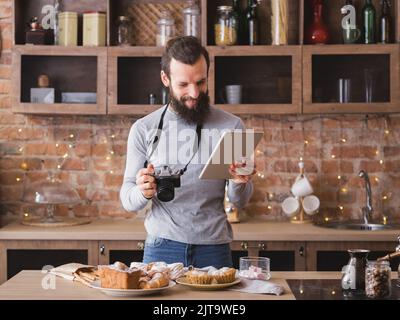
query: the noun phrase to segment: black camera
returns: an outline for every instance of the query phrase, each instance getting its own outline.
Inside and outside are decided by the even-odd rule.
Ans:
[[[164,202],[168,202],[174,199],[175,194],[174,189],[181,186],[180,176],[182,175],[181,170],[173,171],[168,166],[164,166],[160,169],[155,169],[154,177],[156,181],[157,185],[157,196],[160,201]]]

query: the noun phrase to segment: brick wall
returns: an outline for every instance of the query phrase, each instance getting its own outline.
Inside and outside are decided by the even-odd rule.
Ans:
[[[306,171],[321,201],[320,217],[342,216],[355,218],[360,216],[360,207],[365,203],[365,192],[362,182],[357,175],[360,169],[368,170],[372,179],[373,201],[377,217],[384,213],[389,219],[400,217],[400,202],[398,193],[400,189],[400,117],[393,115],[389,117],[355,115],[351,116],[276,116],[244,118],[247,127],[264,128],[265,136],[256,155],[259,174],[255,179],[255,193],[246,211],[251,215],[266,215],[272,219],[286,219],[281,212],[280,203],[289,193],[290,187],[298,172],[297,164],[301,156],[304,160]],[[72,210],[63,206],[57,207],[57,214],[105,218],[123,217],[127,218],[135,216],[123,210],[118,199],[125,163],[126,141],[133,118],[108,116],[90,117],[85,116],[53,117],[14,115],[11,111],[10,86],[12,33],[11,1],[1,0],[0,5],[0,25],[3,48],[0,59],[0,191],[1,213],[10,216],[19,216],[26,212],[39,214],[44,210],[20,202],[23,189],[31,183],[47,177],[49,171],[56,172],[60,178],[76,187],[84,201]]]

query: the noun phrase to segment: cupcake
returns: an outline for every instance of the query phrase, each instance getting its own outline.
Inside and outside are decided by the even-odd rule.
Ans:
[[[197,270],[190,270],[192,271],[188,271],[185,275],[188,282],[192,284],[211,284],[213,280],[213,276],[208,274],[208,272]]]
[[[237,269],[225,267],[215,271],[212,275],[216,282],[220,284],[225,283],[230,283],[234,281],[235,281],[236,274],[236,270]]]

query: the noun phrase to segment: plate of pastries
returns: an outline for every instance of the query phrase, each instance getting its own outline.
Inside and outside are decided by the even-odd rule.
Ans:
[[[100,290],[104,293],[111,296],[120,297],[134,296],[155,294],[171,288],[176,284],[174,280],[183,276],[184,274],[183,263],[177,263],[167,264],[164,262],[156,262],[147,264],[139,262],[132,262],[129,267],[121,262],[118,261],[110,265],[99,265],[97,270],[98,278],[90,284],[92,288]]]
[[[227,267],[217,269],[213,267],[206,267],[208,268],[196,269],[192,269],[186,272],[183,277],[177,279],[176,282],[179,284],[187,286],[195,289],[206,290],[217,290],[233,286],[240,283],[240,278],[237,277],[236,269]]]

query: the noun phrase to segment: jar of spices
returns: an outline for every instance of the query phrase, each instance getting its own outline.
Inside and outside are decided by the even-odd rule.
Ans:
[[[219,46],[226,46],[233,45],[237,44],[237,22],[235,17],[233,14],[233,10],[232,6],[218,6],[217,10],[218,12],[214,30],[215,32],[215,44]]]
[[[58,25],[59,31],[58,37],[59,45],[64,46],[77,46],[78,23],[78,16],[76,12],[60,12],[58,16]]]
[[[161,12],[161,16],[157,23],[157,25],[156,46],[165,46],[169,40],[173,38],[175,35],[175,21],[171,14],[168,10],[164,10]]]
[[[391,269],[390,265],[388,261],[369,261],[367,264],[365,278],[365,288],[366,296],[370,298],[384,298],[390,296],[391,292]]]
[[[131,28],[130,24],[130,20],[128,17],[124,16],[119,16],[117,20],[117,45],[120,46],[130,46],[131,44],[130,40],[131,38],[130,32]]]
[[[85,12],[83,15],[83,46],[105,46],[106,42],[106,14],[103,12]]]

